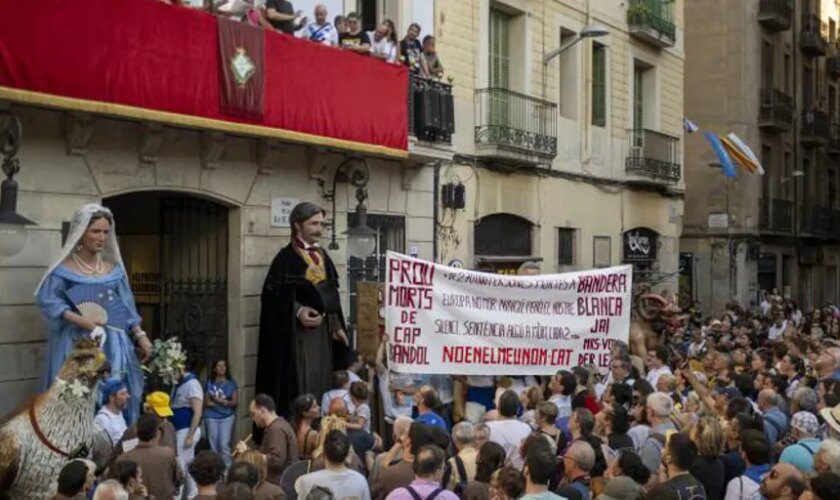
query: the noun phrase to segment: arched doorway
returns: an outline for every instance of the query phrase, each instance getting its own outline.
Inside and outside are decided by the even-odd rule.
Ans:
[[[103,201],[114,213],[119,244],[145,330],[154,338],[178,337],[196,365],[196,371],[200,372],[215,359],[228,357],[227,277],[228,273],[228,207],[207,200],[172,192],[151,191],[114,196]]]
[[[542,261],[542,257],[534,256],[532,251],[533,225],[530,221],[517,215],[506,213],[497,213],[488,215],[476,221],[474,228],[474,257],[477,269],[503,274],[516,274],[519,267],[522,263],[533,260]]]

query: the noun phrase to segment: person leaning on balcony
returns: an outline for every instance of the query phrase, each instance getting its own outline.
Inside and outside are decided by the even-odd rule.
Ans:
[[[425,64],[423,68],[424,77],[438,79],[442,77],[444,72],[444,69],[435,48],[435,37],[432,35],[426,35],[423,39],[422,47],[423,47],[422,59]]]
[[[347,15],[347,21],[350,29],[345,33],[339,34],[339,44],[342,48],[362,54],[369,54],[371,50],[371,42],[366,32],[362,30],[360,16],[354,12]]]
[[[405,37],[400,43],[400,56],[402,63],[410,69],[412,73],[419,74],[425,74],[429,72],[425,68],[425,61],[422,56],[423,48],[418,38],[421,32],[421,26],[417,23],[411,23]]]
[[[266,16],[273,27],[279,31],[291,35],[296,31],[306,24],[306,17],[301,17],[301,11],[295,12],[293,5],[289,0],[266,0]],[[298,22],[294,21],[299,18]]]
[[[327,21],[328,12],[325,5],[321,4],[315,6],[314,13],[315,21],[307,25],[303,33],[303,37],[317,43],[333,46],[338,45],[338,33],[335,27]]]

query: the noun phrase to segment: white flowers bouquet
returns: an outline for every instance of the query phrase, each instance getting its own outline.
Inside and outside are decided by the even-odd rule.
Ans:
[[[148,364],[143,367],[145,371],[155,374],[165,383],[173,387],[177,383],[181,375],[181,371],[184,367],[186,362],[186,353],[176,336],[165,340],[156,339],[153,344],[150,355]]]

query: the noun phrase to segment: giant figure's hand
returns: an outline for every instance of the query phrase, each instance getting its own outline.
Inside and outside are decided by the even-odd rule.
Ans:
[[[320,326],[322,322],[323,318],[321,314],[313,308],[305,306],[302,306],[299,310],[297,316],[302,325],[306,328],[316,328]]]

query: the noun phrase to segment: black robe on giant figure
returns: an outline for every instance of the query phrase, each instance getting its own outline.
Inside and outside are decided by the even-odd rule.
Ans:
[[[278,253],[271,265],[262,290],[257,370],[255,389],[257,393],[266,393],[274,398],[279,413],[289,416],[292,401],[300,394],[312,393],[317,399],[330,388],[332,371],[348,367],[350,352],[346,344],[333,338],[332,332],[338,330],[347,331],[339,297],[337,271],[327,252],[319,247],[307,250],[301,241],[294,237],[291,242]],[[323,314],[321,325],[315,328],[305,328],[296,317],[300,306],[308,306]]]

